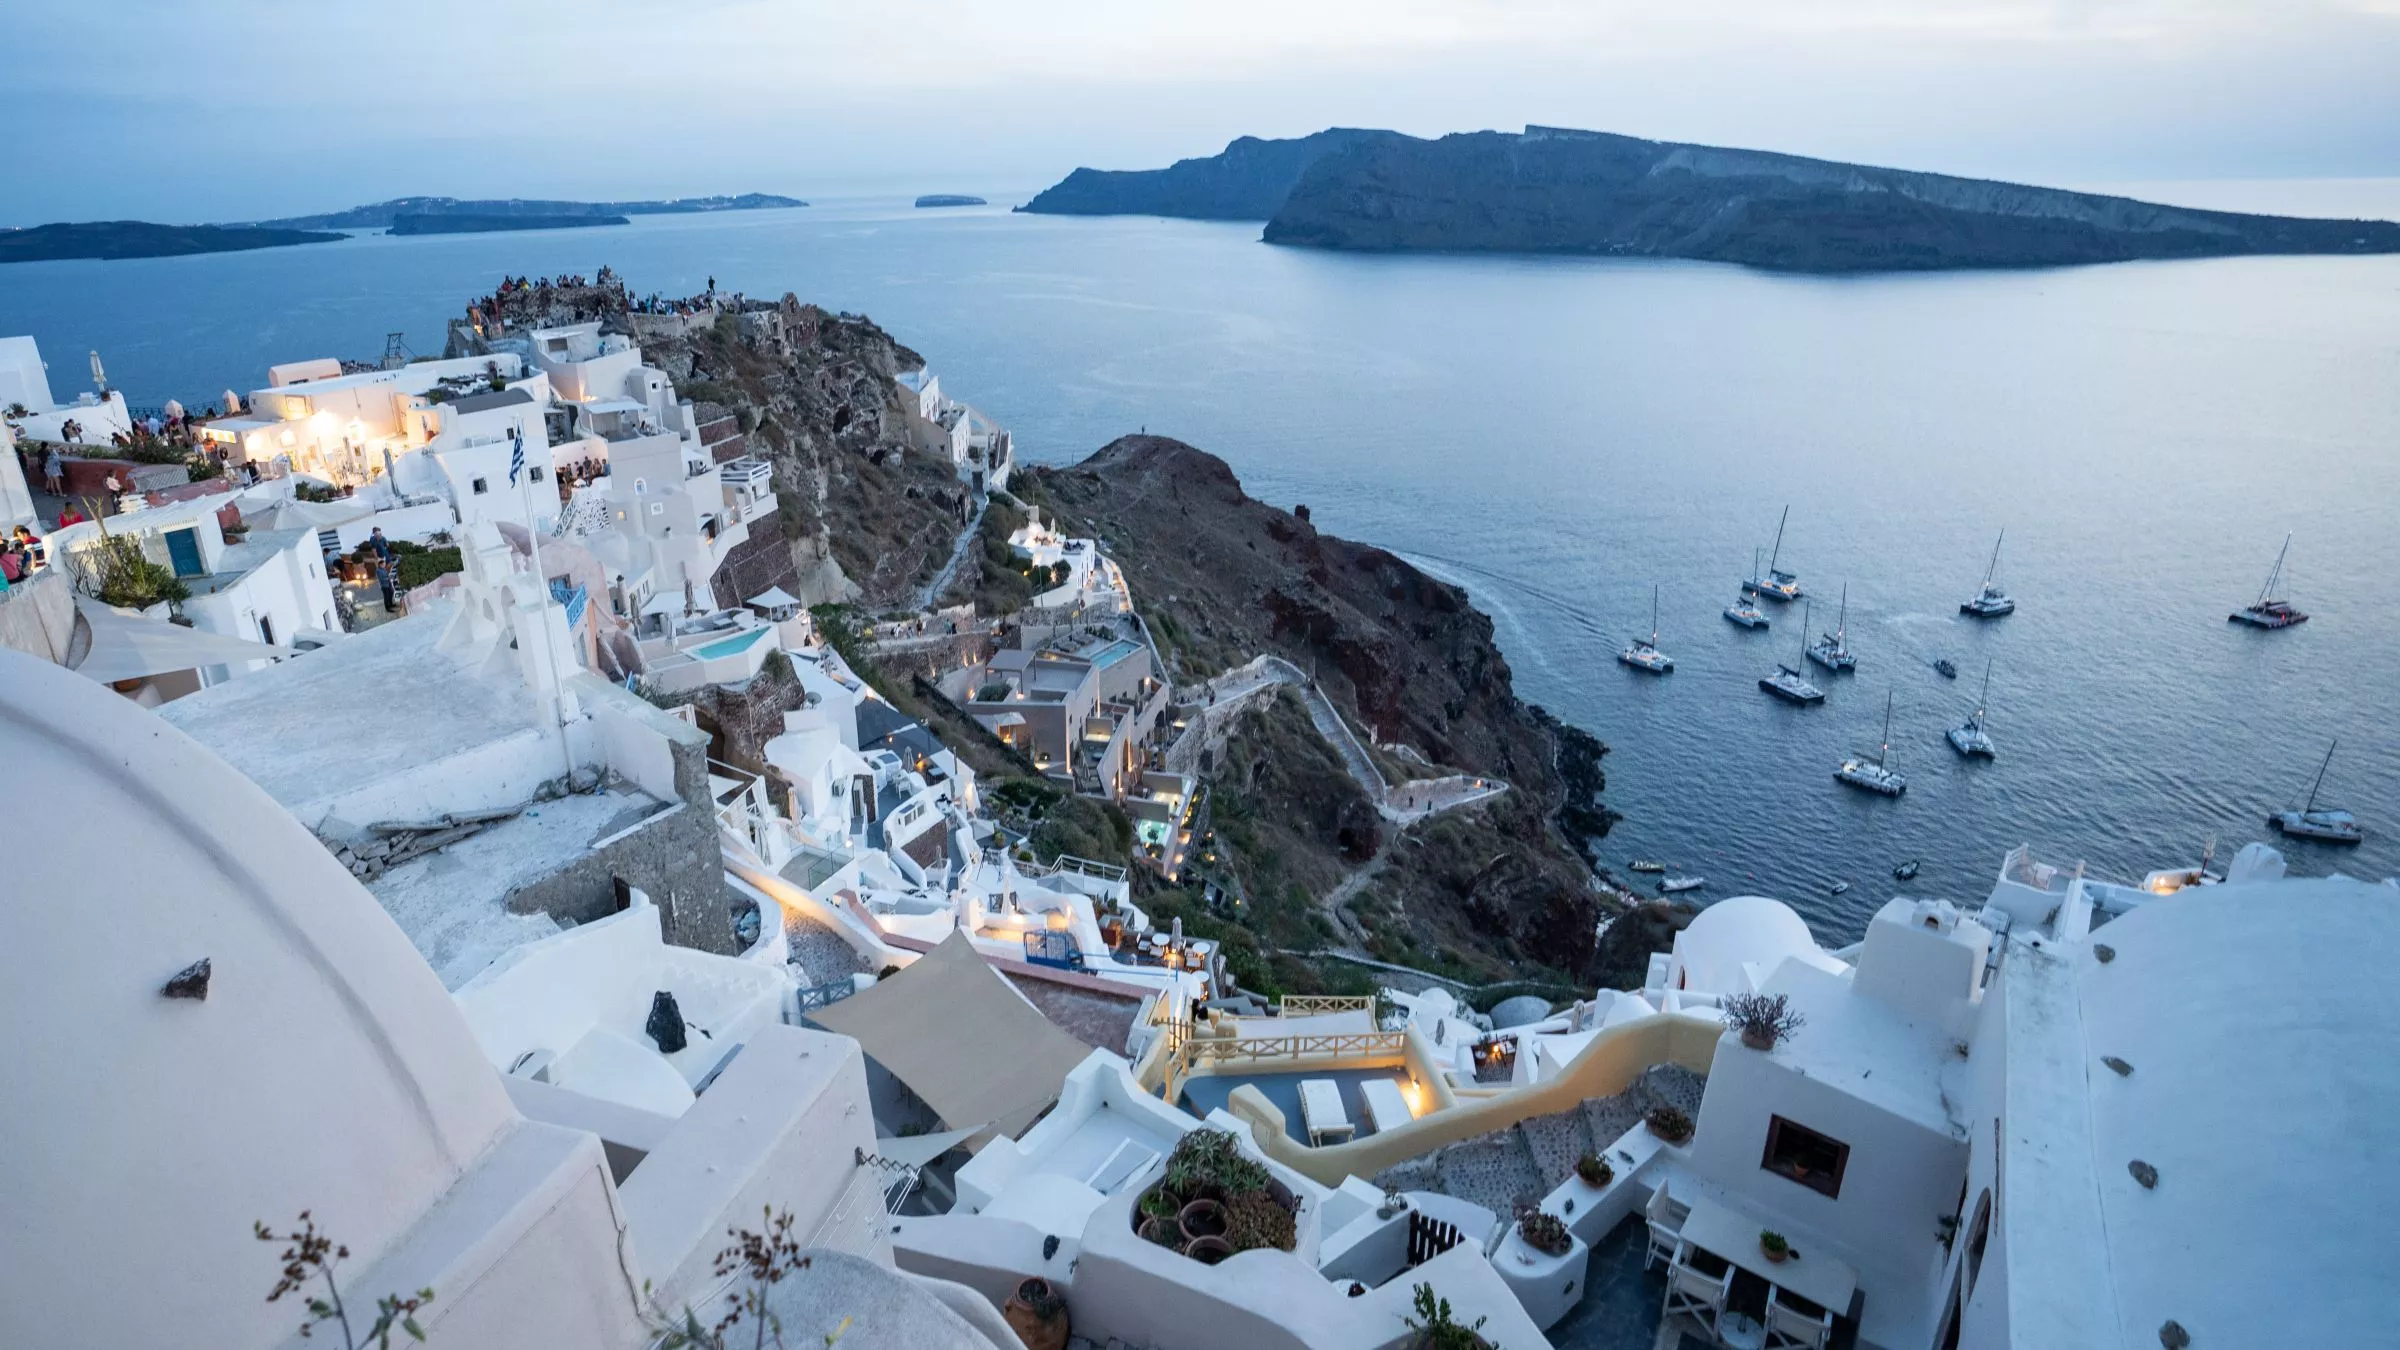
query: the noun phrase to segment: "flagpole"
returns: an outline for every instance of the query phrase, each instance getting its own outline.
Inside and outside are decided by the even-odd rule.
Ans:
[[[530,553],[541,604],[541,646],[552,683],[550,712],[558,732],[563,761],[570,781],[577,767],[567,736],[563,684],[559,675],[547,625],[547,609],[552,601],[548,581],[541,564],[538,541],[540,528],[529,497],[531,476],[525,469],[522,430],[521,426],[514,429],[511,476],[520,493],[520,500],[525,510]]]

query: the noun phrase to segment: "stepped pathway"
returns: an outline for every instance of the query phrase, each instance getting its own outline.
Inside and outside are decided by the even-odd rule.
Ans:
[[[935,607],[938,597],[949,587],[970,547],[979,537],[980,525],[990,502],[988,498],[978,498],[976,510],[956,539],[948,559],[942,568],[918,595],[916,608],[921,611],[930,611]]]
[[[1590,1099],[1569,1110],[1528,1119],[1503,1129],[1447,1146],[1379,1173],[1373,1184],[1386,1189],[1432,1191],[1468,1200],[1506,1219],[1520,1208],[1534,1205],[1568,1177],[1583,1154],[1599,1152],[1636,1125],[1653,1106],[1670,1103],[1696,1116],[1706,1080],[1675,1065],[1660,1065],[1644,1072],[1620,1094]]]

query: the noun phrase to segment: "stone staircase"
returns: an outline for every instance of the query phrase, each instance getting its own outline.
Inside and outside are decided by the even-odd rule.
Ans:
[[[1526,1119],[1509,1127],[1451,1145],[1378,1174],[1372,1181],[1385,1189],[1432,1191],[1468,1200],[1506,1219],[1520,1208],[1534,1206],[1569,1175],[1584,1153],[1597,1153],[1634,1127],[1653,1106],[1671,1103],[1696,1116],[1705,1079],[1673,1065],[1663,1065],[1649,1069],[1618,1095],[1588,1099],[1571,1110]]]

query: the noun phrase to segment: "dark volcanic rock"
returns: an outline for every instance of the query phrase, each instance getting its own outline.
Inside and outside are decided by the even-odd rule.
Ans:
[[[345,235],[276,228],[168,225],[137,221],[57,223],[16,230],[0,230],[0,263],[68,259],[126,259],[237,251],[340,240]]]
[[[629,224],[629,219],[622,215],[576,214],[538,215],[420,214],[406,213],[394,216],[388,232],[399,236],[474,233],[572,228]]]
[[[2184,209],[2107,196],[1817,160],[1766,152],[1643,140],[1611,134],[1530,127],[1522,136],[1487,131],[1426,141],[1397,137],[1353,143],[1310,164],[1263,232],[1267,242],[1342,249],[1540,251],[1700,259],[1810,272],[2050,265],[2250,254],[2381,253],[2400,251],[2400,224],[2303,219]]]
[[[1335,128],[1297,139],[1273,140],[1245,137],[1234,140],[1218,155],[1181,160],[1161,170],[1113,171],[1080,168],[1017,210],[1033,213],[1092,215],[1141,214],[1225,220],[1265,220],[1275,214],[1305,170],[1325,155],[1359,145],[1406,141],[1412,139],[1390,131]]]

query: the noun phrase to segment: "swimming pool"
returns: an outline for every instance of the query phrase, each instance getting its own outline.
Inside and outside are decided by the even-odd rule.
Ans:
[[[740,654],[768,635],[771,630],[762,625],[732,637],[719,640],[692,650],[690,654],[696,659],[711,660]]]
[[[1130,639],[1118,639],[1096,653],[1092,659],[1095,668],[1105,669],[1142,649],[1141,644]]]

